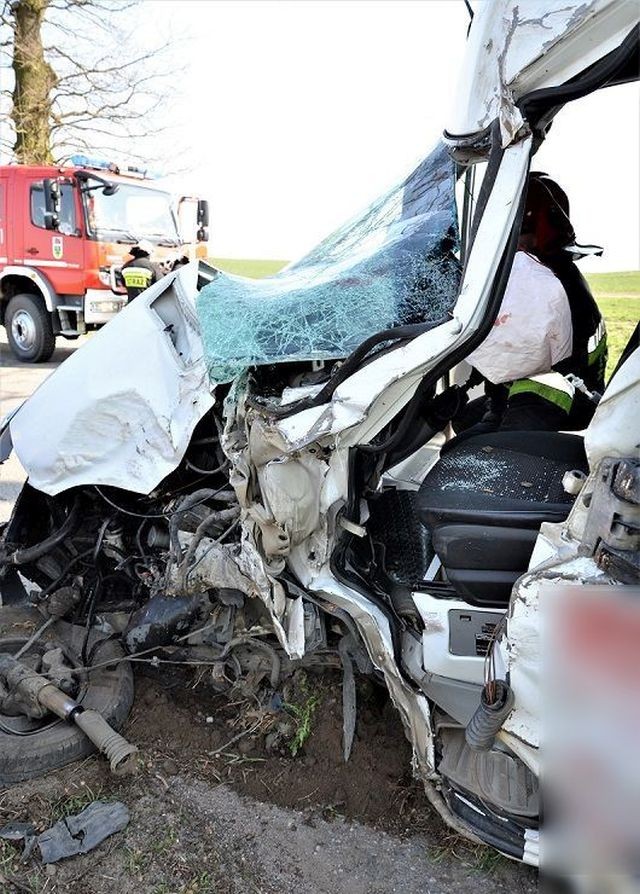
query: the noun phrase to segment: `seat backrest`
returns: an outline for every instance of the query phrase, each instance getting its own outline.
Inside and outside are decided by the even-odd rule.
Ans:
[[[562,521],[568,514],[575,498],[565,492],[562,481],[566,471],[575,469],[586,472],[588,467],[582,437],[554,432],[498,432],[468,437],[453,445],[440,459],[426,477],[418,493],[417,508],[419,519],[430,530],[434,548],[452,585],[465,600],[482,605],[507,605],[514,582],[527,568],[540,524],[545,521]]]

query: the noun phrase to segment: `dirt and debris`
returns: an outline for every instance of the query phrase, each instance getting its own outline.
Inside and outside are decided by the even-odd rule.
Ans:
[[[85,854],[92,850],[113,834],[123,830],[129,824],[130,814],[126,805],[118,801],[97,801],[90,804],[77,815],[67,816],[59,820],[50,828],[41,833],[36,840],[43,863],[49,864],[81,854]]]
[[[0,795],[0,824],[30,823],[38,834],[59,820],[81,812],[94,801],[125,803],[132,816],[128,826],[88,853],[46,867],[35,853],[23,864],[18,840],[0,840],[0,891],[5,894],[135,894],[265,894],[294,891],[369,894],[460,892],[464,894],[531,894],[538,889],[534,871],[506,860],[486,848],[474,847],[449,832],[428,805],[419,783],[410,776],[410,750],[397,715],[383,690],[367,681],[358,683],[358,721],[350,762],[343,763],[340,675],[298,672],[266,709],[255,696],[228,699],[212,691],[202,678],[177,673],[137,675],[137,699],[124,733],[140,747],[140,771],[135,778],[117,779],[98,756],[7,790]]]
[[[144,762],[154,758],[160,775],[177,767],[209,782],[229,784],[242,793],[286,807],[299,809],[309,806],[374,824],[390,831],[402,833],[408,830],[410,811],[425,801],[420,783],[411,778],[411,749],[402,731],[401,722],[384,689],[364,680],[359,682],[358,726],[352,756],[347,764],[342,760],[343,746],[341,676],[337,673],[313,674],[299,671],[265,707],[256,696],[225,697],[178,673],[171,678],[153,674],[138,677],[136,702],[126,729],[127,736],[139,746]]]

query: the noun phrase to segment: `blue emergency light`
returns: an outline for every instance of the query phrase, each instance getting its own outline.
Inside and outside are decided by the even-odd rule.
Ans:
[[[71,164],[80,167],[97,170],[107,170],[113,173],[119,173],[119,169],[118,166],[111,162],[105,160],[93,158],[80,154],[71,157],[70,160]]]
[[[160,173],[134,166],[129,166],[122,168],[112,162],[87,156],[82,154],[78,154],[70,157],[70,163],[75,166],[96,170],[106,170],[112,173],[127,175],[144,179],[155,179],[164,176]]]

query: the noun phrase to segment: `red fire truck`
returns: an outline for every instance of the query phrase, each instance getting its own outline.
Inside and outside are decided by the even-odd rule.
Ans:
[[[9,345],[15,356],[23,362],[38,362],[50,359],[58,335],[71,340],[108,322],[126,303],[126,293],[118,275],[132,245],[143,238],[155,245],[154,260],[161,262],[175,255],[207,258],[208,202],[192,197],[183,197],[176,203],[170,193],[151,182],[144,171],[136,168],[118,169],[115,165],[77,155],[64,167],[28,166],[18,165],[0,166],[0,320],[6,328]]]

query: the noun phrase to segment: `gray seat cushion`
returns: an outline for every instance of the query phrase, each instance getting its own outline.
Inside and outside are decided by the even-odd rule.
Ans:
[[[574,497],[564,491],[562,481],[565,471],[573,469],[589,471],[582,438],[576,435],[547,432],[497,431],[465,438],[458,443],[454,440],[422,483],[418,496],[417,509],[421,522],[432,531],[441,524],[477,524],[534,529],[544,521],[562,521],[569,513]]]

